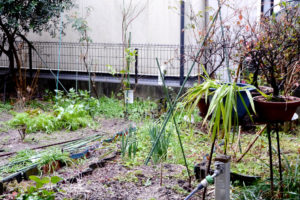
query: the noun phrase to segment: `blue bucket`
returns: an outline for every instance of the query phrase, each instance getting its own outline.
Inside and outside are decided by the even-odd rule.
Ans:
[[[239,119],[241,119],[247,112],[247,111],[243,103],[239,94],[237,94],[237,111]],[[250,101],[247,95],[246,90],[241,90],[240,93],[249,111]],[[240,87],[243,87],[250,86],[252,85],[240,83],[235,84]],[[252,91],[256,89],[254,88],[247,88],[247,90],[251,92]],[[216,88],[212,88],[211,91],[214,91],[215,89]],[[223,83],[226,84],[231,84],[229,83]]]

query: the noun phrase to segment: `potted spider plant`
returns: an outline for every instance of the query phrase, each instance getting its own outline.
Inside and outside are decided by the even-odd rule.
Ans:
[[[210,106],[210,102],[211,102],[216,92],[219,94],[221,89],[223,91],[229,88],[238,92],[236,97],[237,105],[237,113],[239,118],[241,118],[245,115],[250,104],[250,99],[252,99],[251,93],[247,92],[255,90],[253,86],[247,84],[237,83],[221,83],[216,80],[211,79],[206,71],[203,66],[203,72],[206,76],[200,76],[205,80],[200,84],[196,84],[192,87],[188,89],[186,93],[184,94],[183,99],[184,106],[188,108],[188,114],[191,114],[197,106],[199,108],[201,117],[205,117],[207,114]],[[223,102],[226,100],[226,95],[221,95],[223,96],[220,100],[224,97]]]
[[[300,74],[299,49],[300,34],[299,27],[299,7],[286,7],[276,16],[272,16],[268,18],[262,18],[259,30],[253,32],[254,38],[251,42],[253,44],[251,48],[249,48],[247,54],[257,63],[256,67],[260,70],[264,79],[273,90],[272,94],[265,97],[261,96],[254,97],[255,106],[259,119],[263,121],[274,122],[290,121],[295,113],[298,106],[300,106],[300,98],[291,96],[299,84]]]
[[[198,84],[191,88],[184,94],[183,99],[183,103],[189,115],[192,113],[202,99],[204,98],[206,104],[208,105],[207,112],[204,118],[204,122],[209,121],[209,132],[212,133],[212,137],[215,138],[217,135],[221,138],[225,138],[225,142],[224,149],[226,150],[230,132],[232,128],[235,124],[237,125],[239,120],[247,113],[250,115],[249,108],[250,104],[254,112],[255,112],[253,100],[251,94],[250,90],[255,90],[254,86],[234,82],[232,83],[219,83],[215,80],[208,78],[202,77],[206,80],[202,83]],[[224,134],[220,135],[220,129],[222,129]],[[206,74],[205,70],[203,70]]]

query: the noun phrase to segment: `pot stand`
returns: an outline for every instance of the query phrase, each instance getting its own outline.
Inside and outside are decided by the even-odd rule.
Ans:
[[[270,178],[271,182],[270,186],[271,190],[271,195],[273,198],[274,194],[274,186],[273,171],[273,167],[272,150],[272,143],[271,139],[272,127],[272,123],[268,123],[267,126],[267,134],[269,146],[269,154],[270,172]],[[279,129],[278,122],[277,123],[273,123],[274,126],[275,124],[275,128],[276,129],[272,130],[276,132],[277,146],[277,152],[279,163],[279,167],[280,183],[280,197],[282,197],[283,191],[282,178],[282,174],[281,157],[279,133]]]

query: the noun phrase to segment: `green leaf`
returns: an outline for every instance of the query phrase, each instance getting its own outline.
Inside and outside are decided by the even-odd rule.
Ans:
[[[44,184],[46,184],[50,183],[50,178],[48,177],[43,177],[40,182]]]
[[[38,189],[43,187],[45,185],[43,183],[39,182],[36,183],[36,188]]]
[[[35,181],[37,183],[41,182],[41,179],[39,177],[35,176],[29,176],[29,179]]]
[[[55,184],[62,180],[63,180],[63,179],[57,176],[52,176],[51,179],[51,183]]]

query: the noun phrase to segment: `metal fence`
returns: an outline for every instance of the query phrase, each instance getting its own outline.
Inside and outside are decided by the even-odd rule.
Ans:
[[[32,68],[34,69],[57,70],[59,66],[59,71],[70,72],[87,72],[83,62],[83,57],[86,47],[79,43],[62,43],[60,53],[60,63],[58,67],[59,53],[59,43],[51,42],[34,42],[33,44],[41,57],[38,56],[35,51],[32,51]],[[180,77],[180,45],[167,45],[145,44],[135,44],[130,46],[133,49],[137,49],[138,53],[138,74],[142,76],[158,76],[158,70],[156,62],[156,57],[161,64],[166,63],[167,76],[174,77]],[[117,72],[117,73],[124,69],[124,60],[123,56],[124,48],[123,44],[99,43],[93,43],[89,45],[87,61],[89,64],[89,68],[91,72],[100,73],[111,73],[111,69]],[[29,68],[29,51],[27,46],[24,46],[22,51],[24,68]],[[185,56],[184,68],[185,76],[193,61],[191,56]],[[194,54],[197,50],[197,46],[185,46],[185,54],[190,55]],[[8,67],[8,58],[3,54],[0,58],[0,67]],[[197,67],[195,67],[190,76],[196,76],[198,71]],[[134,74],[135,70],[134,63],[130,70],[130,73]],[[43,59],[47,66],[41,61]]]

